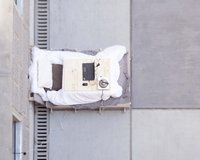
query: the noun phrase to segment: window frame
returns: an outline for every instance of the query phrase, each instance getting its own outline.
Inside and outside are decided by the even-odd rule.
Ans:
[[[14,5],[19,14],[22,15],[23,11],[23,0],[14,0]]]
[[[12,128],[13,146],[12,144],[13,151],[13,160],[21,160],[22,158],[22,122],[14,116],[13,115]]]

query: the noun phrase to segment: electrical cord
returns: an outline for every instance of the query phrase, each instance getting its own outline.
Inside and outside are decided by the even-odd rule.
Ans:
[[[103,94],[103,90],[102,89],[101,98],[101,106],[104,106]]]

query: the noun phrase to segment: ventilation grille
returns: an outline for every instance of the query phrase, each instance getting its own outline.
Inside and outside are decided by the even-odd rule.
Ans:
[[[49,125],[48,127],[49,117],[49,110],[43,106],[36,104],[35,107],[35,160],[48,160],[48,131]]]
[[[34,148],[35,148],[34,156],[34,160],[48,160],[48,142],[49,114],[49,110],[44,106],[37,104],[35,104],[35,144]],[[40,48],[43,49],[48,49],[49,47],[49,0],[35,0],[35,45]]]
[[[49,24],[49,0],[36,0],[35,5],[35,42],[36,46],[37,46],[42,49],[47,49],[49,46],[49,26],[48,28]]]

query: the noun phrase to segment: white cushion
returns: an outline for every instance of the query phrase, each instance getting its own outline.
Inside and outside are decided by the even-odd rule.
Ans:
[[[47,56],[43,55],[45,56],[42,56],[39,58],[37,63],[38,63],[37,67],[38,66],[37,70],[38,68],[38,76],[37,74],[38,82],[38,87],[45,88],[49,88],[51,89],[53,84],[52,75],[52,65],[49,60]]]

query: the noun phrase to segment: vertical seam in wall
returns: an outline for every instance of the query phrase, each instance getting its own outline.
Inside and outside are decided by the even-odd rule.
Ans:
[[[133,160],[132,149],[132,132],[133,134],[132,127],[132,116],[133,102],[132,91],[133,93],[132,88],[132,78],[133,74],[132,69],[133,65],[132,61],[133,57],[133,42],[132,44],[133,36],[132,38],[133,34],[132,35],[133,31],[133,20],[132,16],[133,12],[132,10],[133,6],[133,0],[130,0],[130,13],[129,11],[130,15],[130,32],[129,30],[130,38],[130,98],[131,102],[130,111],[130,160]]]

